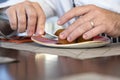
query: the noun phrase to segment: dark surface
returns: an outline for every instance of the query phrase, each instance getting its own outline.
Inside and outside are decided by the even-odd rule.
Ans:
[[[8,35],[12,33],[13,33],[13,31],[10,26],[10,24],[8,20],[2,19],[0,17],[0,30],[4,35]],[[0,36],[1,36],[1,35],[0,34]]]
[[[63,57],[55,55],[41,54],[37,54],[30,52],[25,51],[21,51],[10,49],[0,48],[0,56],[5,56],[13,58],[17,60],[16,62],[4,64],[0,64],[0,80],[56,80],[62,77],[63,77],[80,74],[87,73],[91,73],[93,72],[101,75],[105,75],[109,76],[118,77],[119,79],[120,75],[120,56],[107,57],[103,58],[99,58],[84,60],[79,60],[66,57]]]

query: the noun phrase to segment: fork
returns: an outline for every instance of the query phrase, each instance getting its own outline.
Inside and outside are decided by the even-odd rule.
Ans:
[[[0,35],[6,39],[8,39],[6,40],[12,39],[8,37],[0,31]]]
[[[46,32],[44,36],[45,37],[51,39],[57,39],[59,37],[53,34],[48,33]]]

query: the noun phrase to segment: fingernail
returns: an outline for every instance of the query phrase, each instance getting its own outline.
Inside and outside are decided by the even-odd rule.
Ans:
[[[44,33],[43,29],[42,31],[41,29],[38,33],[39,35],[43,35]]]
[[[86,34],[84,34],[83,37],[85,39],[89,39],[88,35]]]
[[[29,31],[27,31],[27,36],[32,36],[32,33]]]
[[[31,36],[32,36],[32,33],[29,33],[26,35]]]
[[[60,19],[59,21],[58,19],[57,24],[59,24],[60,26],[61,23]]]
[[[65,39],[65,34],[64,33],[60,33],[60,37],[61,39]]]
[[[37,33],[34,35],[38,36],[41,34]]]
[[[71,37],[68,37],[67,39],[70,43],[72,41]]]

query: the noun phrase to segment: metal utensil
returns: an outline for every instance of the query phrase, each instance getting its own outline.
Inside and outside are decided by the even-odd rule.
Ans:
[[[8,39],[11,39],[5,35],[0,31],[0,35],[6,39],[10,40]]]
[[[46,38],[53,39],[57,39],[59,37],[53,34],[47,33],[43,36]]]

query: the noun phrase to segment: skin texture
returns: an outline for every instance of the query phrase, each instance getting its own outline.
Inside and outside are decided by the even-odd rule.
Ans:
[[[114,12],[98,7],[94,5],[88,5],[84,6],[78,7],[72,9],[66,13],[58,20],[58,24],[61,25],[65,24],[67,22],[71,19],[77,17],[78,17],[76,21],[74,22],[60,34],[60,38],[62,39],[66,39],[66,37],[69,42],[70,42],[76,39],[77,37],[82,36],[83,36],[84,39],[89,39],[98,35],[98,34],[105,33],[109,35],[109,36],[116,37],[120,36],[120,14]],[[94,26],[92,26],[90,22],[92,21],[94,24]]]
[[[38,3],[26,1],[21,3],[20,3],[12,6],[7,9],[6,12],[7,16],[8,16],[11,27],[13,30],[17,30],[19,32],[23,32],[27,31],[28,36],[32,36],[34,33],[37,34],[44,34],[44,27],[46,18],[44,13],[42,9]]]

